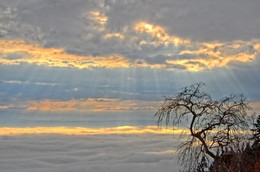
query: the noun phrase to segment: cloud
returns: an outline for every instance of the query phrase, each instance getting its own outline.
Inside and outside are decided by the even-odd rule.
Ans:
[[[10,107],[11,106],[0,105],[0,110],[3,109],[9,109]]]
[[[43,38],[46,35],[42,31],[40,27],[36,26],[34,26],[31,24],[20,20],[20,14],[22,13],[26,13],[26,12],[22,10],[20,11],[19,7],[11,5],[7,4],[9,3],[3,2],[1,0],[0,5],[0,38],[9,39],[25,39],[29,41],[30,42],[41,42]]]
[[[250,102],[249,104],[253,109],[253,111],[255,111],[257,116],[258,115],[260,114],[260,101],[255,101],[257,102]]]
[[[158,102],[149,101],[131,100],[125,100],[106,98],[88,98],[90,99],[78,100],[59,101],[51,100],[45,100],[33,102],[26,105],[27,109],[27,110],[48,111],[79,111],[98,112],[128,111],[149,110],[147,111],[155,109],[154,108],[154,104],[155,106]]]
[[[72,136],[52,135],[4,136],[0,137],[1,143],[0,147],[3,152],[0,158],[1,168],[3,171],[22,172],[47,172],[45,170],[59,172],[83,171],[100,172],[130,172],[137,171],[148,172],[169,171],[173,171],[173,167],[176,172],[180,170],[175,153],[174,146],[179,143],[178,139],[167,135],[141,134],[143,135],[76,135]]]
[[[15,64],[28,63],[40,65],[47,65],[53,67],[64,67],[80,69],[105,68],[153,68],[171,70],[185,70],[193,72],[229,67],[235,63],[249,63],[254,61],[259,51],[259,42],[257,24],[259,20],[256,16],[259,10],[256,9],[257,3],[252,1],[246,3],[240,0],[235,6],[230,0],[214,2],[197,0],[191,3],[185,0],[181,2],[165,0],[159,2],[155,1],[148,2],[144,1],[88,1],[78,0],[71,4],[68,0],[52,2],[39,0],[34,2],[23,1],[20,5],[16,3],[2,2],[1,7],[0,19],[2,24],[0,28],[0,34],[7,41],[23,40],[15,46],[28,46],[21,52],[15,51],[7,53],[2,52],[0,60],[2,64]],[[43,52],[55,50],[57,54],[49,53],[44,57],[32,49],[37,49]],[[242,11],[249,9],[247,13]],[[243,23],[245,20],[247,25]]]
[[[0,130],[0,136],[21,135],[27,135],[38,134],[36,135],[45,134],[50,134],[69,135],[113,135],[124,134],[128,135],[133,134],[177,134],[177,135],[181,134],[185,132],[185,130],[181,129],[177,129],[177,128],[173,130],[171,129],[160,129],[156,126],[137,127],[135,126],[117,126],[119,127],[103,128],[94,128],[72,127],[26,127],[21,128],[17,127],[13,128],[9,127],[1,127]]]
[[[104,38],[108,39],[115,38],[119,38],[123,39],[125,36],[123,34],[119,33],[107,33],[109,34],[105,34],[104,37]]]
[[[93,21],[96,26],[98,30],[103,31],[105,28],[106,24],[108,20],[108,17],[101,13],[102,12],[96,11],[90,11],[87,16],[89,19]]]
[[[187,44],[191,41],[187,40],[185,40],[176,36],[172,36],[168,34],[164,28],[158,25],[155,25],[142,21],[135,23],[134,30],[138,33],[145,33],[156,39],[155,41],[149,42],[148,42],[144,40],[140,42],[140,45],[147,44],[152,43],[150,44],[158,45],[162,44],[164,45],[173,44],[174,46],[178,46],[183,44]]]
[[[185,66],[187,70],[192,71],[200,71],[206,69],[210,69],[220,67],[229,67],[232,62],[237,62],[244,63],[253,62],[260,51],[257,47],[258,41],[245,42],[243,41],[233,41],[235,42],[220,43],[222,42],[214,43],[198,43],[199,45],[190,48],[192,49],[190,51],[189,49],[180,51],[180,55],[189,57],[189,59],[183,59],[173,60],[169,59],[168,62],[170,64],[181,65]]]
[[[175,65],[183,68],[188,71],[198,71],[220,67],[228,67],[233,62],[241,62],[243,63],[252,62],[260,51],[258,39],[250,42],[238,41],[224,43],[222,42],[211,42],[207,43],[193,42],[187,42],[178,38],[176,43],[176,37],[172,38],[168,36],[156,26],[149,25],[150,30],[141,30],[142,32],[146,32],[156,38],[158,42],[149,42],[154,46],[158,46],[153,44],[159,44],[165,46],[168,44],[172,44],[179,50],[176,52],[168,52],[161,57],[158,54],[156,58],[152,56],[147,55],[147,57],[134,58],[134,60],[129,57],[125,57],[117,54],[104,56],[84,56],[76,55],[65,52],[65,50],[56,48],[44,48],[38,45],[28,44],[23,41],[13,40],[1,40],[0,43],[1,47],[0,48],[1,55],[0,56],[0,63],[7,65],[17,65],[22,63],[26,63],[40,65],[46,65],[52,67],[60,67],[84,69],[103,68],[125,68],[134,67],[149,68],[170,69]],[[140,41],[140,46],[143,46],[142,41]],[[155,26],[155,31],[152,30]],[[164,35],[163,37],[159,35]]]
[[[55,86],[60,85],[59,83],[55,83],[41,82],[32,82],[28,81],[14,80],[3,80],[2,82],[6,84],[17,84],[22,85],[20,84],[28,85],[32,85],[47,86]],[[78,91],[74,89],[73,89],[73,91]]]
[[[145,36],[143,40],[141,35],[139,35],[139,46],[143,48],[147,47],[147,45],[154,48],[154,53],[158,52],[154,59],[154,55],[146,50],[146,54],[144,50],[144,52],[147,57],[143,57],[138,60],[142,62],[138,66],[146,67],[150,65],[157,68],[169,68],[174,67],[170,65],[182,66],[186,70],[193,72],[200,71],[207,69],[211,69],[219,67],[227,67],[233,62],[243,62],[241,63],[251,62],[255,59],[257,54],[260,52],[259,45],[259,40],[245,41],[238,40],[231,42],[222,42],[218,41],[212,42],[202,42],[186,40],[176,36],[169,34],[163,27],[145,22],[142,21],[135,24],[134,29],[137,35],[145,33],[153,39],[146,38]],[[152,62],[156,60],[157,57],[158,59],[157,61],[163,60],[158,63],[149,63],[153,58]]]
[[[83,69],[100,68],[124,68],[129,66],[129,62],[120,55],[100,56],[80,56],[66,53],[63,49],[53,48],[43,48],[38,45],[28,44],[23,41],[15,40],[0,40],[0,51],[3,55],[0,55],[0,63],[7,65],[18,65],[22,63],[26,63],[40,65],[46,65],[52,67],[63,67]],[[14,54],[15,53],[21,53],[25,55],[12,59],[6,58],[6,55]]]

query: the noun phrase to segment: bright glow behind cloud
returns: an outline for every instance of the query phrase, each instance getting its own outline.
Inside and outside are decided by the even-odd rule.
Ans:
[[[129,62],[120,55],[98,56],[82,56],[70,54],[66,53],[63,49],[53,48],[43,48],[38,45],[28,44],[23,41],[17,40],[0,40],[0,63],[7,65],[17,65],[21,63],[26,63],[40,65],[46,65],[52,67],[63,67],[83,69],[100,68],[124,68],[129,66]],[[18,58],[12,59],[7,57],[14,54],[19,54]]]
[[[186,70],[194,72],[203,70],[208,69],[212,69],[218,67],[225,67],[229,66],[233,62],[252,62],[260,51],[259,46],[259,41],[257,40],[248,41],[220,42],[197,42],[183,39],[179,37],[169,35],[166,30],[162,27],[158,25],[154,25],[146,22],[137,22],[134,29],[139,33],[145,33],[152,36],[155,40],[150,41],[144,40],[140,41],[140,45],[150,44],[155,46],[167,46],[171,44],[175,46],[178,52],[173,53],[169,53],[165,55],[169,57],[165,62],[165,64],[158,64],[162,68],[168,67],[172,64],[184,67]]]
[[[96,25],[98,30],[103,31],[105,28],[105,26],[108,20],[108,17],[101,13],[102,12],[96,11],[90,11],[88,14],[88,18],[94,22],[95,22]]]
[[[154,52],[159,51],[158,57],[154,58],[154,57],[146,53],[142,56],[134,60],[130,57],[124,54],[116,54],[100,56],[95,56],[89,55],[85,56],[81,56],[68,53],[63,49],[57,48],[45,48],[38,45],[29,44],[19,40],[0,40],[0,63],[8,65],[16,65],[22,63],[27,63],[39,65],[46,65],[52,67],[69,67],[81,69],[102,68],[109,68],[150,67],[164,69],[176,69],[176,67],[185,69],[185,70],[193,72],[220,67],[228,67],[233,62],[241,62],[243,63],[252,62],[260,51],[259,40],[245,41],[240,40],[231,42],[222,42],[218,41],[212,42],[198,42],[192,41],[171,35],[161,26],[148,23],[149,22],[139,21],[133,26],[131,34],[128,28],[128,31],[114,33],[103,33],[105,39],[118,38],[123,39],[127,44],[131,44],[131,41],[137,39],[141,55],[144,47],[150,46],[155,49]],[[91,15],[98,22],[100,26],[104,27],[107,20],[104,16],[96,12],[92,12]],[[151,57],[155,62],[150,62]],[[162,46],[165,50],[160,50]],[[141,36],[145,33],[145,37]]]
[[[31,134],[29,135],[36,134],[51,134],[72,135],[98,135],[119,134],[180,134],[184,132],[184,130],[182,129],[173,129],[175,130],[169,129],[160,129],[156,126],[139,127],[131,126],[118,126],[120,127],[106,128],[93,128],[73,127],[35,127],[29,128],[31,127],[23,128],[9,128],[11,127],[0,128],[0,136],[20,135]]]
[[[156,46],[157,45],[163,44],[166,45],[172,44],[176,46],[182,45],[185,44],[189,44],[190,41],[189,40],[185,40],[179,37],[170,35],[167,32],[164,28],[158,25],[151,24],[147,22],[142,21],[135,23],[134,30],[138,33],[146,33],[150,35],[154,38],[157,39],[151,42],[141,41],[140,44],[148,44],[150,43]]]

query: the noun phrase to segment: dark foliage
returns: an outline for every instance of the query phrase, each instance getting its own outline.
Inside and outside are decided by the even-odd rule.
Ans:
[[[260,172],[260,143],[259,139],[260,127],[260,116],[258,116],[256,123],[253,124],[254,128],[252,129],[253,133],[253,138],[252,136],[253,143],[251,146],[249,143],[249,139],[246,146],[243,150],[242,152],[238,153],[230,152],[226,154],[229,154],[228,161],[224,160],[224,158],[215,160],[212,164],[210,168],[210,172]]]
[[[259,115],[256,121],[257,122],[253,124],[254,126],[253,130],[252,128],[253,134],[252,140],[253,139],[254,140],[254,144],[252,145],[258,145],[260,142],[260,115]]]

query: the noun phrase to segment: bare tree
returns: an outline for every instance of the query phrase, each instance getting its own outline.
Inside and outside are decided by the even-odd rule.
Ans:
[[[200,83],[186,87],[173,98],[165,98],[164,102],[157,111],[155,115],[158,119],[157,123],[160,127],[164,121],[167,127],[171,122],[173,126],[178,126],[186,120],[189,136],[179,147],[178,152],[179,158],[186,171],[196,171],[197,166],[201,163],[202,159],[207,162],[214,161],[223,162],[227,165],[231,154],[239,153],[241,150],[241,145],[248,140],[246,132],[249,128],[247,117],[248,113],[251,109],[246,100],[242,95],[231,95],[218,101],[212,100],[211,96],[208,93],[201,91],[201,87],[206,84]]]

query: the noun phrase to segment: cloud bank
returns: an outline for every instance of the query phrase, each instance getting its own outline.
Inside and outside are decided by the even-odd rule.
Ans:
[[[175,152],[174,147],[177,143],[177,139],[173,139],[168,135],[152,135],[128,135],[127,137],[124,135],[103,135],[81,136],[42,135],[34,136],[4,136],[0,137],[0,148],[2,152],[0,156],[1,170],[8,172],[44,172],[48,171],[63,172],[80,172],[84,171],[99,172],[122,172],[141,171],[145,172],[172,171],[177,171],[181,168],[176,163],[177,160],[174,154]]]

